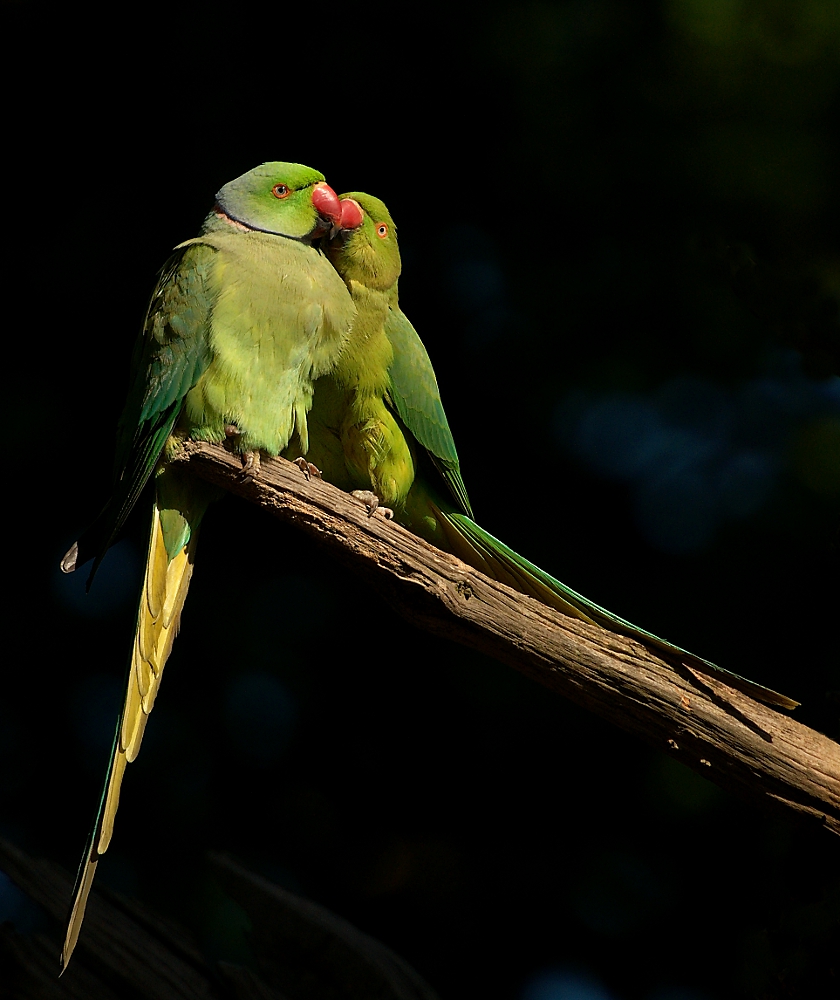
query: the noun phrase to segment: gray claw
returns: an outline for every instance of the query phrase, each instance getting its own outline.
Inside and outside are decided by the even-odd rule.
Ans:
[[[243,468],[241,474],[244,481],[248,482],[252,481],[259,476],[261,468],[261,460],[259,451],[247,451],[241,456]]]
[[[376,512],[380,513],[386,520],[393,519],[393,510],[384,506],[380,506],[380,502],[378,496],[371,491],[363,490],[356,490],[351,492],[351,495],[357,498],[366,506],[369,518]]]

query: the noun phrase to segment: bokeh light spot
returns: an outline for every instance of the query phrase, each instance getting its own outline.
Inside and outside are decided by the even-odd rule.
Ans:
[[[594,977],[584,972],[562,969],[544,971],[535,976],[526,986],[521,994],[521,1000],[616,1000],[616,996]]]
[[[774,351],[767,357],[766,370],[734,387],[699,377],[674,376],[649,392],[570,393],[556,410],[555,427],[558,437],[600,475],[632,483],[636,524],[649,543],[664,552],[677,555],[695,552],[709,546],[727,521],[741,521],[755,514],[770,500],[786,473],[794,472],[812,491],[831,496],[840,492],[840,415],[840,378],[817,380],[805,377],[799,357],[792,351]]]
[[[20,934],[29,934],[44,922],[42,912],[36,903],[32,900],[9,879],[7,875],[0,870],[0,925],[7,922],[12,924]]]
[[[600,858],[590,869],[580,871],[577,886],[572,897],[572,903],[578,918],[584,925],[600,934],[618,937],[652,920],[662,911],[669,898],[666,885],[648,864],[630,853],[614,852]]]
[[[104,753],[110,748],[114,738],[116,722],[120,708],[120,701],[124,688],[124,679],[116,672],[112,674],[101,673],[82,678],[76,686],[71,703],[71,718],[76,735],[82,744],[92,751]]]
[[[257,766],[269,766],[277,760],[285,749],[291,737],[297,712],[296,701],[280,681],[267,673],[252,673],[241,675],[232,680],[228,688],[225,701],[225,718],[229,732],[239,752]]]
[[[825,417],[807,424],[800,432],[794,447],[794,463],[798,476],[807,487],[816,493],[827,496],[835,496],[840,494],[840,418]]]

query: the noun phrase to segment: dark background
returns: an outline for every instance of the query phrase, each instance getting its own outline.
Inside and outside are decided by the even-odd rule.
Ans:
[[[130,350],[158,269],[173,245],[195,234],[220,185],[265,159],[296,160],[320,168],[337,191],[364,189],[385,199],[398,223],[404,262],[401,301],[432,355],[478,520],[527,557],[613,611],[716,662],[802,699],[801,721],[836,734],[840,454],[838,162],[840,8],[822,0],[569,1],[557,3],[417,6],[397,28],[395,9],[211,4],[126,7],[97,17],[35,3],[7,3],[4,222],[6,458],[6,649],[0,721],[0,833],[75,870],[105,768],[145,546],[142,516],[105,562],[90,596],[57,569],[60,556],[105,499]],[[248,961],[241,917],[208,876],[203,852],[217,848],[340,914],[401,953],[443,996],[543,1000],[709,1000],[717,997],[828,997],[837,977],[838,843],[826,833],[761,812],[497,663],[414,630],[306,540],[243,503],[228,498],[209,512],[184,620],[140,757],[128,775],[113,844],[97,877],[193,928],[209,955]],[[34,917],[7,883],[0,909],[23,928]]]

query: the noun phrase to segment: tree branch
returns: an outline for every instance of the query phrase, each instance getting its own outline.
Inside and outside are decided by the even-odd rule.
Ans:
[[[198,475],[257,504],[311,536],[345,564],[363,575],[403,617],[420,627],[485,652],[668,753],[724,788],[765,804],[785,807],[840,834],[840,746],[824,735],[690,667],[669,664],[636,641],[568,617],[489,578],[453,556],[436,549],[392,521],[369,515],[360,501],[319,480],[306,481],[299,468],[283,460],[265,461],[256,481],[244,480],[239,459],[220,447],[187,441],[176,461],[186,463]]]

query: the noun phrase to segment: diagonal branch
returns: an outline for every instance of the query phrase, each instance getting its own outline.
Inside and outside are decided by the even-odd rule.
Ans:
[[[483,651],[670,754],[721,786],[766,804],[786,806],[840,834],[840,746],[826,736],[692,668],[667,663],[638,642],[566,616],[489,578],[451,555],[438,550],[391,521],[369,516],[362,503],[323,481],[306,481],[297,467],[283,460],[265,461],[257,481],[244,480],[239,459],[218,446],[187,442],[178,458],[200,476],[265,508],[328,547],[336,558],[364,576],[401,615],[419,627]]]

